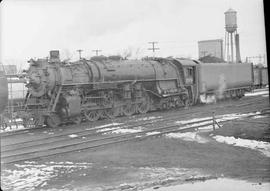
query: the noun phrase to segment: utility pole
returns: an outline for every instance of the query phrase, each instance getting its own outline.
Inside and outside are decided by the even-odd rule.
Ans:
[[[98,56],[98,52],[101,52],[103,50],[94,49],[96,50],[91,50],[96,53],[96,56]]]
[[[79,53],[79,58],[81,61],[81,52],[84,51],[80,49],[76,51]]]
[[[148,48],[148,50],[152,50],[153,52],[153,58],[155,55],[155,51],[158,50],[159,50],[159,48],[155,48],[155,44],[159,43],[157,42],[149,42],[147,43],[152,44],[152,48]]]

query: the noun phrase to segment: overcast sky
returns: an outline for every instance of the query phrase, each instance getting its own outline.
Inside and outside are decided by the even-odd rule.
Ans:
[[[77,49],[84,49],[82,55],[87,58],[94,55],[93,49],[101,49],[103,55],[123,54],[126,50],[130,49],[133,53],[132,57],[152,56],[151,51],[147,50],[150,46],[149,41],[159,41],[157,47],[161,49],[155,54],[158,56],[178,56],[198,58],[198,47],[197,42],[201,40],[224,38],[224,12],[231,8],[237,10],[238,28],[238,32],[240,35],[240,43],[241,57],[252,56],[266,53],[263,5],[263,0],[5,0],[0,4],[1,32],[1,41],[0,58],[3,63],[18,62],[23,62],[33,57],[47,57],[50,49],[59,49],[63,58],[68,56],[77,59],[78,57]]]

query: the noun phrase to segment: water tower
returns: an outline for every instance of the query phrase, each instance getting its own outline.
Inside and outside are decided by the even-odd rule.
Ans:
[[[226,28],[225,37],[225,55],[227,58],[227,62],[232,62],[236,61],[237,62],[241,62],[240,59],[240,55],[239,38],[239,34],[237,34],[237,12],[231,8],[225,12],[225,30]],[[236,56],[235,60],[234,58],[234,45],[235,43]]]

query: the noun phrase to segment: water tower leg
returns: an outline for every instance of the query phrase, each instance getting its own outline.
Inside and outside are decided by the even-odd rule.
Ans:
[[[228,45],[230,45],[229,41],[230,43],[229,38],[229,34],[227,31],[226,36],[227,34],[227,46],[226,44],[227,48],[227,62],[230,62],[229,50],[230,46]]]
[[[234,61],[233,48],[233,33],[229,33],[231,34],[231,61],[233,62]]]
[[[223,59],[225,60],[226,58],[226,54],[227,56],[226,51],[226,45],[227,41],[226,30],[225,33],[225,39],[224,44],[224,48],[223,52],[224,50],[223,57],[224,55]]]

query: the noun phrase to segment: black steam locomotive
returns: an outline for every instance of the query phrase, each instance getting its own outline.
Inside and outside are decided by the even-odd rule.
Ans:
[[[46,124],[51,127],[55,127],[63,123],[72,122],[79,124],[82,120],[95,121],[102,118],[113,118],[120,115],[130,116],[136,113],[145,113],[152,110],[163,109],[168,109],[176,107],[186,107],[201,101],[210,95],[214,95],[218,98],[229,97],[242,97],[246,91],[251,90],[253,81],[252,68],[252,64],[230,64],[226,63],[208,64],[202,64],[198,61],[185,59],[161,58],[151,58],[140,60],[126,60],[119,57],[95,57],[89,60],[83,59],[72,63],[60,62],[59,51],[50,51],[50,58],[45,59],[29,60],[30,66],[28,71],[29,81],[27,85],[28,91],[25,101],[23,118],[26,126],[30,122],[36,125],[42,125]]]

